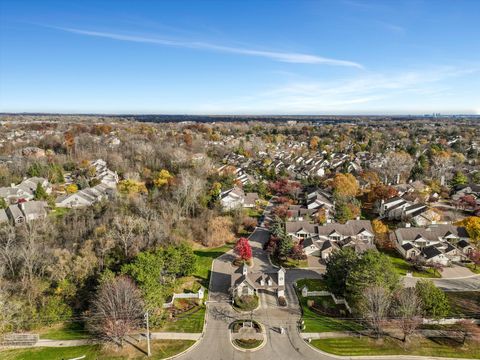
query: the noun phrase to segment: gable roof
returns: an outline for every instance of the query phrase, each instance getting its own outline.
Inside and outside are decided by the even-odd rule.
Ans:
[[[432,245],[433,246],[429,246],[422,249],[422,253],[424,257],[428,260],[433,258],[443,253],[436,247]]]

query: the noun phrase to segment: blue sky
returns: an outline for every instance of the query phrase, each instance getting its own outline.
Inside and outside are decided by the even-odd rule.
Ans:
[[[480,0],[388,1],[346,0],[328,1],[234,0],[108,1],[40,1],[0,0],[0,112],[58,112],[206,114],[367,114],[480,113]]]

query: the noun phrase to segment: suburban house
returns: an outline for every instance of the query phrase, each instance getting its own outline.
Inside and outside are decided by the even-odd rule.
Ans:
[[[452,200],[458,200],[464,196],[468,195],[472,195],[475,199],[480,199],[480,184],[472,184],[468,185],[459,185],[455,187],[452,196]]]
[[[306,194],[306,205],[308,209],[312,209],[325,208],[329,212],[334,208],[334,204],[333,200],[332,195],[325,191],[321,190],[316,190]]]
[[[14,225],[19,225],[25,222],[46,218],[47,212],[46,208],[47,206],[46,202],[42,201],[30,201],[28,202],[21,202],[17,204],[11,205],[5,210],[6,214],[10,220]]]
[[[0,187],[0,197],[4,199],[8,204],[14,204],[20,201],[29,201],[34,199],[35,195],[35,191],[39,183],[43,187],[47,194],[50,194],[52,190],[51,184],[49,183],[47,179],[39,177],[33,177],[22,180],[22,182],[17,185],[13,184],[9,187]]]
[[[373,243],[374,237],[374,233],[369,220],[348,220],[345,224],[335,223],[331,223],[321,226],[315,225],[312,233],[302,241],[302,245],[306,255],[317,256],[321,257],[323,260],[327,260],[330,255],[334,250],[345,247],[352,247],[356,253],[362,253],[367,250],[372,249],[376,249]]]
[[[259,291],[275,294],[278,297],[285,297],[285,270],[282,266],[275,273],[251,272],[248,271],[248,266],[244,263],[231,277],[231,293],[233,297],[248,295],[257,295]]]
[[[107,199],[113,195],[113,189],[107,185],[102,183],[93,187],[84,189],[72,194],[68,194],[58,197],[55,204],[57,207],[70,208],[78,208],[91,206],[96,203]]]
[[[95,179],[99,180],[101,184],[103,184],[111,188],[116,188],[119,178],[117,173],[107,168],[107,162],[102,159],[98,159],[91,162],[91,166],[95,167]]]
[[[396,244],[397,249],[407,260],[421,255],[428,262],[436,262],[445,265],[452,261],[459,261],[466,257],[473,249],[469,242],[469,236],[464,227],[458,227],[453,225],[441,224],[436,224],[425,228],[413,227],[400,228],[395,230],[393,238]]]
[[[239,187],[235,187],[226,191],[225,191],[220,194],[220,202],[223,208],[227,210],[230,210],[241,207],[250,208],[255,207],[258,199],[258,193],[246,193]]]
[[[437,223],[439,222],[441,218],[439,214],[424,204],[418,203],[419,204],[413,203],[400,197],[396,197],[386,200],[382,200],[376,204],[376,210],[380,216],[380,218],[385,218],[391,220],[403,221],[408,222],[416,226],[426,226]]]

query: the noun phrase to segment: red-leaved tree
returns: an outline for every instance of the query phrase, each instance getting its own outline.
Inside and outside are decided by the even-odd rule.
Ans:
[[[240,238],[239,238],[234,249],[236,254],[238,255],[241,260],[247,261],[251,259],[252,257],[252,250],[247,238],[242,237]]]

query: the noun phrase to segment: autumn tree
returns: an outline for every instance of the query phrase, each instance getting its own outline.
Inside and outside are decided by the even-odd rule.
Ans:
[[[252,257],[252,251],[251,247],[247,238],[242,237],[240,238],[239,238],[235,246],[235,252],[241,260],[245,261],[249,261]]]
[[[320,138],[317,136],[313,136],[310,140],[310,141],[309,145],[311,150],[317,150],[319,144]]]
[[[211,247],[219,246],[226,243],[230,243],[234,241],[235,237],[234,233],[232,231],[233,224],[232,219],[228,216],[219,216],[211,218],[208,222],[207,234],[203,242],[203,245]]]
[[[351,198],[356,196],[359,190],[359,185],[357,179],[351,174],[337,173],[331,181],[331,186],[334,192],[338,196],[343,197],[347,197]]]
[[[372,222],[372,228],[374,232],[376,241],[378,245],[382,248],[392,248],[392,244],[389,240],[389,230],[388,226],[378,219],[374,219]]]
[[[476,244],[477,246],[480,245],[480,217],[476,216],[472,216],[464,219],[456,223],[457,226],[464,226],[470,238],[472,243]]]
[[[131,195],[144,194],[148,193],[147,189],[144,183],[130,179],[127,179],[119,181],[118,185],[117,185],[119,192],[125,195]]]
[[[87,324],[90,331],[99,338],[107,342],[111,342],[119,346],[123,346],[125,340],[128,335],[136,330],[142,325],[143,317],[143,301],[140,292],[132,281],[127,276],[119,276],[102,284],[96,295],[91,306],[89,319]]]
[[[65,192],[66,190],[67,194],[72,194],[78,192],[78,186],[75,184],[70,184],[65,187]]]
[[[154,185],[158,188],[160,188],[166,185],[170,184],[171,180],[172,182],[173,177],[168,170],[164,169],[162,169],[157,175],[154,180]]]

